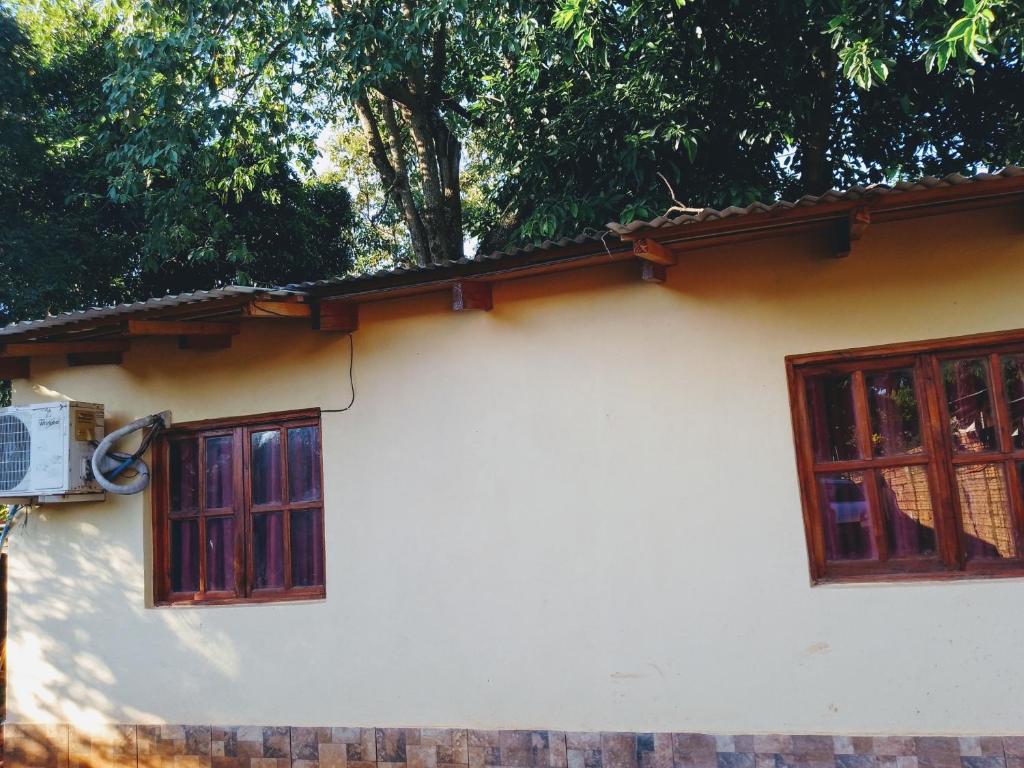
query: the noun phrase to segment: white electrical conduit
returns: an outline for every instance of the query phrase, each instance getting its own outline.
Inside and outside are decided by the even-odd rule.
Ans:
[[[154,427],[164,422],[160,415],[150,415],[136,420],[104,437],[96,448],[92,458],[92,467],[94,476],[99,485],[107,491],[120,495],[129,495],[141,492],[148,486],[150,478],[150,469],[141,457],[121,459],[108,455],[116,443],[131,433],[149,427]],[[130,482],[122,484],[112,482],[120,473],[131,466],[137,474]]]

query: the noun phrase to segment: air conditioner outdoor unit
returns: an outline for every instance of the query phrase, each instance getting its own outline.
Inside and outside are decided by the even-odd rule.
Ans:
[[[33,498],[43,501],[75,501],[102,498],[102,489],[93,479],[90,461],[96,442],[104,437],[104,405],[76,402],[57,402],[5,408],[0,409],[0,500]]]

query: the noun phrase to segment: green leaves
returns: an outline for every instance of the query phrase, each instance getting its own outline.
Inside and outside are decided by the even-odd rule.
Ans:
[[[62,239],[78,232],[104,232],[127,265],[117,290],[131,292],[148,279],[139,261],[195,285],[240,277],[265,281],[283,273],[314,277],[349,263],[347,184],[365,221],[355,234],[364,266],[409,257],[399,209],[368,158],[366,142],[346,140],[345,181],[312,189],[318,137],[328,124],[351,135],[353,97],[381,93],[401,112],[425,100],[439,105],[430,116],[463,148],[461,200],[464,230],[487,250],[518,240],[548,239],[617,220],[658,216],[676,204],[725,206],[851,183],[1024,159],[1024,96],[1020,52],[1024,0],[965,0],[959,3],[858,0],[791,0],[770,4],[741,0],[557,0],[553,2],[444,0],[126,0],[102,4],[68,0],[57,19],[33,18],[33,50],[15,46],[0,67],[0,188],[26,189],[17,242],[30,243],[40,220],[56,231],[51,211],[62,210]],[[425,190],[415,144],[407,131],[397,145],[412,178],[410,196],[421,205]],[[56,79],[42,96],[32,73],[41,71]],[[104,18],[67,9],[103,7]],[[63,239],[53,249],[68,256],[73,250]],[[96,43],[87,54],[79,39]]]
[[[576,42],[576,50],[581,51],[586,48],[594,48],[595,23],[594,16],[600,0],[561,0],[561,5],[557,8],[552,17],[552,26],[559,31],[571,31]]]
[[[842,65],[843,76],[852,81],[859,87],[865,90],[869,89],[874,85],[880,85],[887,79],[892,61],[881,58],[871,46],[869,40],[861,40],[846,47],[839,51],[839,59]]]
[[[984,65],[987,55],[999,55],[1000,51],[1016,45],[1018,51],[1024,26],[1024,7],[1019,0],[964,0],[958,12],[954,3],[924,3],[913,0],[892,4],[889,10],[867,0],[841,0],[838,4],[842,12],[831,17],[824,29],[843,64],[843,75],[866,90],[885,81],[893,64],[892,55],[902,55],[915,47],[927,73],[942,72],[953,62],[969,76],[977,65]],[[893,51],[888,59],[881,53],[882,49]],[[1020,63],[1018,52],[1014,56],[1019,67]]]
[[[984,54],[995,54],[998,50],[995,44],[994,25],[996,21],[995,9],[1000,8],[1008,11],[1011,4],[1005,0],[964,0],[962,11],[962,15],[951,23],[944,36],[932,43],[924,58],[926,69],[942,72],[950,61],[958,61],[965,65],[968,60],[980,64],[985,62]]]

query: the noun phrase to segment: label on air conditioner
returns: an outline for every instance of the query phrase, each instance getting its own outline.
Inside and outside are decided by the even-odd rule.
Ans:
[[[77,441],[91,441],[95,439],[96,416],[93,411],[78,409],[74,409],[74,439]]]

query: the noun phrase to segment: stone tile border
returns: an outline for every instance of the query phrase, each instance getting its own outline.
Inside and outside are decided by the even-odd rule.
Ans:
[[[432,728],[364,728],[261,726],[111,725],[99,734],[64,725],[4,725],[4,768],[1024,768],[1024,737],[956,737],[776,735],[715,735],[691,733],[573,732],[538,730],[483,730]]]

